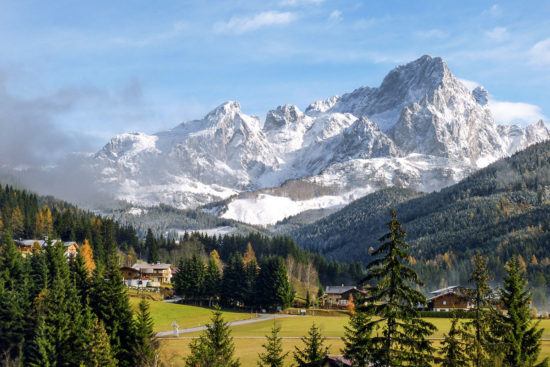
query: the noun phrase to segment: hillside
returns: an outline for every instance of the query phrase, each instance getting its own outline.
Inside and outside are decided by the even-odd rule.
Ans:
[[[390,189],[369,195],[352,203],[336,213],[291,232],[291,237],[303,247],[318,250],[328,256],[341,260],[369,260],[369,248],[378,246],[377,240],[385,231],[384,223],[389,219],[388,208],[393,207],[407,232],[413,260],[427,282],[433,287],[446,282],[466,284],[470,258],[477,249],[490,256],[490,269],[502,269],[502,265],[513,253],[520,253],[525,260],[531,280],[538,277],[537,284],[547,284],[550,280],[548,269],[550,260],[550,141],[535,145],[480,170],[457,184],[430,194],[422,195],[398,189]],[[495,270],[493,274],[497,281],[502,275]]]

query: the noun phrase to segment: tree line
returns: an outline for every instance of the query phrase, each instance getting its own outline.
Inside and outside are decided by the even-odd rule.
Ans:
[[[16,247],[9,230],[4,230],[0,243],[0,359],[5,366],[149,366],[153,361],[158,360],[156,340],[147,302],[141,302],[137,312],[132,311],[119,268],[116,251],[107,255],[107,262],[95,264],[91,247],[87,244],[83,245],[75,257],[66,258],[63,244],[49,245],[41,251],[35,247],[31,256],[23,257]]]
[[[212,251],[206,264],[196,253],[188,258],[182,259],[179,264],[179,270],[174,277],[174,287],[176,294],[181,296],[185,302],[193,302],[198,304],[218,302],[225,307],[236,307],[254,309],[265,309],[271,311],[287,308],[291,305],[294,295],[287,273],[283,258],[279,256],[265,256],[257,260],[252,246],[248,243],[248,249],[242,257],[240,253],[234,253],[223,267],[216,249]]]

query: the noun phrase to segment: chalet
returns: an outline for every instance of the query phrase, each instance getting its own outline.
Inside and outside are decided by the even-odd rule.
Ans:
[[[435,311],[447,311],[460,309],[463,310],[468,310],[473,307],[473,303],[467,289],[459,286],[451,286],[446,288],[436,290],[430,293],[432,296],[428,300],[428,309]]]
[[[172,268],[170,264],[163,264],[159,263],[153,264],[141,264],[137,263],[132,266],[132,268],[138,271],[140,275],[140,279],[144,279],[150,281],[151,286],[160,286],[161,283],[171,283],[172,279]]]
[[[321,302],[323,306],[330,307],[347,307],[351,298],[351,297],[356,298],[359,294],[366,295],[365,291],[357,289],[357,287],[353,286],[347,286],[343,285],[341,286],[327,286],[325,290],[325,294],[321,298]]]
[[[32,253],[33,249],[37,249],[38,251],[42,251],[48,244],[53,245],[58,243],[62,243],[65,249],[65,257],[76,256],[78,249],[78,245],[75,241],[70,241],[64,242],[58,239],[50,240],[49,242],[47,238],[42,240],[31,239],[21,240],[16,240],[14,241],[17,247],[24,257]]]

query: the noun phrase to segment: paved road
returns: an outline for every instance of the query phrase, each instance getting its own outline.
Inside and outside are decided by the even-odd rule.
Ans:
[[[270,320],[281,318],[290,317],[308,317],[306,316],[293,315],[277,314],[259,314],[259,316],[255,318],[235,321],[228,323],[229,326],[234,326],[243,325],[265,321]],[[179,329],[179,334],[189,333],[202,331],[206,330],[206,326],[201,326],[199,327],[189,328],[183,329]],[[174,330],[170,331],[158,332],[156,335],[160,337],[165,336],[174,336]]]

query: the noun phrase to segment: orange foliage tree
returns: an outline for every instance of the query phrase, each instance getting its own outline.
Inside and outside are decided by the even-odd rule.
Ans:
[[[84,258],[85,262],[86,268],[88,271],[89,275],[91,275],[93,271],[96,267],[93,257],[93,251],[89,243],[88,239],[85,239],[84,243],[80,248],[80,252]]]

